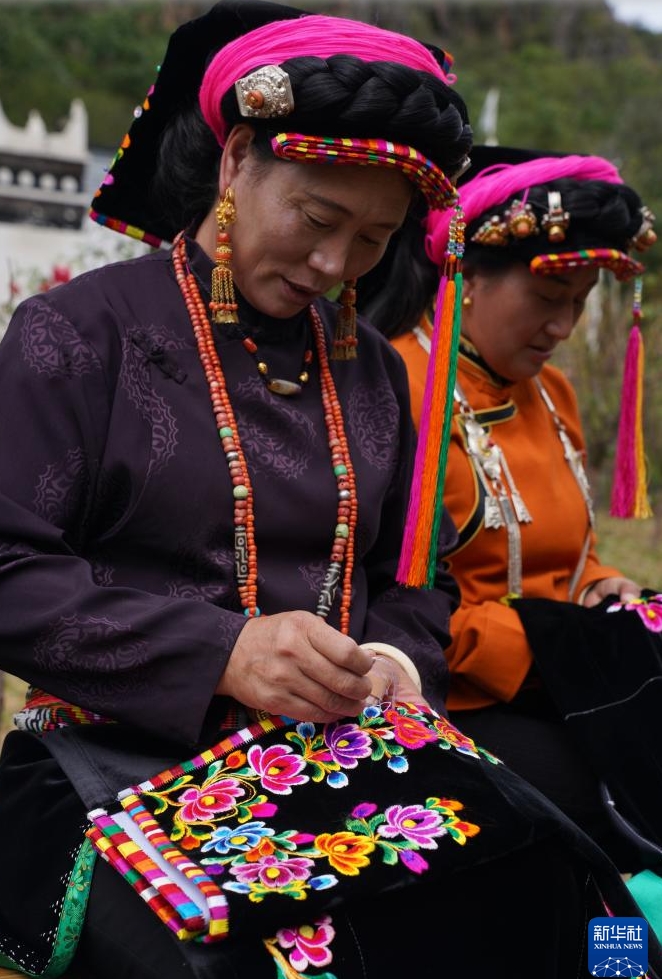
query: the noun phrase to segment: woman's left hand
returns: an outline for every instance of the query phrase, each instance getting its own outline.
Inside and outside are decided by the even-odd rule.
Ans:
[[[641,589],[639,585],[628,579],[620,577],[609,577],[595,582],[587,592],[582,603],[584,607],[590,608],[596,606],[605,598],[610,595],[616,595],[620,601],[627,602],[640,597]]]
[[[377,704],[386,701],[396,701],[412,703],[431,709],[428,703],[411,679],[401,666],[385,656],[377,654],[375,658],[375,663],[366,676],[373,682],[368,704]]]

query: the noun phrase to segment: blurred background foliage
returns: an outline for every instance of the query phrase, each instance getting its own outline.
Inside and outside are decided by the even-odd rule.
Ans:
[[[458,89],[467,102],[478,143],[492,137],[502,144],[549,150],[600,154],[611,159],[659,217],[659,234],[662,221],[662,35],[616,21],[606,0],[549,0],[506,2],[499,0],[291,0],[304,10],[351,16],[432,41],[453,54]],[[186,0],[96,0],[78,1],[5,0],[0,6],[0,101],[11,123],[23,126],[31,109],[38,109],[50,130],[62,126],[72,99],[80,96],[88,109],[91,146],[114,152],[154,77],[170,33],[181,23],[204,12],[211,4]],[[560,362],[576,385],[587,436],[589,469],[599,509],[604,512],[608,499],[616,433],[623,354],[629,325],[632,289],[605,278],[583,323],[560,351]],[[662,370],[662,242],[646,254],[643,328],[646,350],[646,438],[651,494],[656,512],[662,511],[662,386],[657,383]],[[498,109],[489,122],[485,109],[491,98]],[[657,518],[651,530],[656,543],[661,529]]]

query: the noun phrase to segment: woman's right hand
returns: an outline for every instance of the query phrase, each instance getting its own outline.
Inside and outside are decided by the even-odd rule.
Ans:
[[[619,601],[628,602],[638,599],[641,593],[641,589],[639,585],[629,579],[618,577],[610,577],[596,581],[586,590],[581,604],[587,608],[594,607],[609,596],[616,595]]]
[[[357,716],[364,707],[371,690],[371,682],[367,675],[374,662],[374,655],[359,647],[355,641],[330,626],[320,617],[306,611],[294,611],[249,619],[240,634],[216,689],[217,694],[232,697],[246,706],[286,715],[295,719],[326,723],[345,716]]]

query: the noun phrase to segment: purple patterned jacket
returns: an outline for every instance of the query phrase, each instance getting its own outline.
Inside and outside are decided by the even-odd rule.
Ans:
[[[0,667],[59,697],[128,724],[191,743],[200,736],[219,676],[244,623],[233,578],[232,490],[190,324],[166,250],[96,270],[20,305],[0,346]],[[442,569],[436,590],[405,589],[394,584],[414,444],[405,369],[398,355],[376,331],[362,323],[358,360],[332,363],[357,479],[359,510],[351,633],[357,641],[380,640],[401,647],[417,663],[428,699],[442,710],[447,672],[442,650],[447,643],[449,615],[457,602],[456,586]],[[223,327],[218,345],[254,488],[260,607],[265,613],[314,607],[329,558],[337,502],[315,364],[302,394],[290,399],[268,393],[238,335]],[[308,315],[284,322],[266,319],[242,305],[242,316],[275,376],[296,377],[307,340]],[[210,282],[211,262],[191,243],[192,265],[201,282]],[[335,307],[323,301],[318,306],[330,338]],[[442,552],[452,544],[456,532],[447,518],[442,528]],[[327,621],[338,624],[335,604]]]

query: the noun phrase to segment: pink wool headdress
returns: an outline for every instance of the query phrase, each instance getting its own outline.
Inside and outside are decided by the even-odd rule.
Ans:
[[[583,180],[601,180],[612,183],[624,183],[616,167],[604,158],[594,156],[569,155],[561,157],[542,157],[519,164],[496,164],[481,171],[477,176],[463,184],[461,190],[461,199],[466,225],[470,224],[487,210],[504,203],[514,194],[522,192],[533,186],[564,178]],[[430,212],[426,222],[426,249],[429,259],[441,266],[448,238],[451,216],[443,212]]]
[[[239,80],[255,69],[264,65],[277,65],[291,58],[309,56],[324,58],[339,54],[353,55],[365,61],[391,61],[432,74],[447,84],[452,84],[454,76],[446,74],[428,48],[416,40],[382,28],[343,18],[321,15],[309,15],[293,20],[276,21],[254,30],[227,44],[211,61],[205,73],[199,95],[201,109],[205,120],[215,134],[221,147],[225,144],[227,133],[226,123],[221,114],[220,103],[226,92]]]

